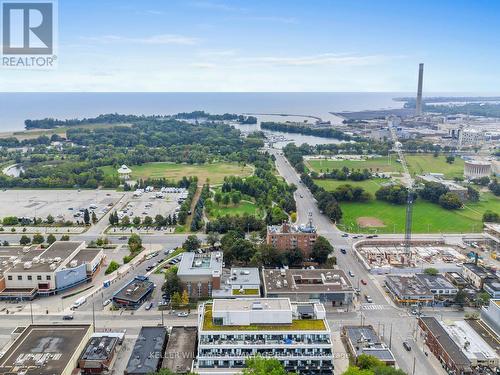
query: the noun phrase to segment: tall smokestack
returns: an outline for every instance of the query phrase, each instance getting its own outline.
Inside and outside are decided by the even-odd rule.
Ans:
[[[415,115],[419,117],[422,113],[422,98],[423,78],[423,74],[424,64],[420,62],[419,66],[418,85],[416,104],[416,108]]]

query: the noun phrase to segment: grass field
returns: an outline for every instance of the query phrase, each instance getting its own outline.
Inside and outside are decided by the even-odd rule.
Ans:
[[[442,155],[435,157],[430,154],[415,154],[411,155],[407,155],[406,158],[411,175],[416,175],[424,173],[444,173],[446,178],[450,178],[463,176],[464,170],[464,160],[457,157],[453,164],[446,163],[446,156]]]
[[[469,203],[459,210],[446,210],[435,204],[420,200],[416,201],[413,211],[413,221],[412,232],[417,233],[447,233],[478,232],[482,231],[482,215],[487,210],[500,212],[500,199],[489,193],[483,193],[479,202]],[[403,233],[405,224],[405,205],[398,206],[383,202],[374,200],[366,203],[342,203],[343,218],[338,227],[349,232],[362,233]],[[357,224],[358,217],[373,217],[383,221],[385,227],[375,228],[360,228]]]
[[[200,184],[209,179],[210,184],[218,184],[222,183],[225,176],[239,176],[243,177],[251,174],[253,170],[251,167],[230,163],[216,163],[200,165],[181,164],[161,162],[155,163],[148,163],[138,166],[129,166],[132,171],[132,179],[162,178],[163,177],[172,180],[179,180],[184,176],[188,177],[193,176],[197,176]],[[117,174],[116,169],[110,166],[101,167],[105,174]]]
[[[364,161],[342,160],[337,161],[333,160],[307,160],[306,164],[308,168],[319,173],[334,169],[340,169],[345,166],[351,169],[358,169],[371,168],[373,172],[401,172],[402,170],[401,164],[397,162],[397,157],[394,153],[394,155],[369,159]]]
[[[328,179],[324,180],[322,179],[318,179],[314,180],[317,185],[323,187],[326,191],[331,191],[335,190],[338,186],[347,184],[351,185],[355,187],[360,187],[374,196],[376,191],[380,189],[384,183],[391,181],[388,179],[375,178],[363,181],[350,181],[348,180],[344,181]]]
[[[227,207],[222,204],[218,205],[214,202],[213,207],[210,213],[211,218],[228,215],[233,216],[237,215],[250,214],[259,215],[260,211],[254,203],[247,201],[242,201],[237,205],[229,204]]]
[[[307,167],[319,173],[334,169],[339,169],[345,167],[357,169],[362,169],[366,168],[374,172],[401,172],[402,168],[401,164],[397,162],[397,155],[392,155],[389,157],[382,157],[370,159],[363,161],[357,161],[345,160],[341,161],[325,160],[306,160]],[[444,173],[445,177],[448,178],[463,176],[464,162],[461,158],[456,158],[453,164],[446,163],[446,155],[440,155],[436,158],[431,154],[408,154],[406,158],[410,172],[414,175],[425,173]]]

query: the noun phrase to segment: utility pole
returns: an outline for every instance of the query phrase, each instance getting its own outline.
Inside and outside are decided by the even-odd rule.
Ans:
[[[389,349],[393,348],[392,347],[392,332],[393,324],[391,321],[390,330],[390,334],[389,345]]]
[[[413,358],[413,364],[412,375],[415,375],[416,359],[415,355]]]
[[[162,326],[164,326],[164,312],[162,308],[161,310],[161,318]]]
[[[93,330],[94,334],[96,330],[95,323],[96,323],[95,320],[95,305],[93,301],[92,306],[92,312],[93,326]]]
[[[30,300],[30,308],[31,324],[35,323],[34,322],[33,311],[32,307],[32,303]]]

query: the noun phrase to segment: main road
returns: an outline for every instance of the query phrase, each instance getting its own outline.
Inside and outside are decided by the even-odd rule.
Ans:
[[[324,215],[320,213],[315,200],[309,189],[300,182],[300,178],[294,169],[289,163],[280,150],[268,149],[276,157],[276,166],[279,172],[289,184],[297,185],[295,196],[297,206],[298,222],[306,222],[310,214],[318,233],[328,239],[336,250],[344,247],[348,253],[344,256],[339,250],[335,252],[338,267],[347,273],[351,270],[353,285],[361,289],[361,296],[368,295],[372,297],[374,303],[363,303],[363,296],[355,305],[360,309],[355,313],[340,313],[329,317],[333,327],[339,328],[343,324],[370,324],[384,337],[384,341],[390,346],[396,358],[399,367],[409,374],[445,374],[444,370],[438,366],[425,355],[421,348],[421,344],[416,342],[416,319],[407,310],[395,306],[384,291],[364,267],[356,260],[351,249],[352,245],[349,237],[342,237],[342,232]],[[408,341],[413,349],[410,353],[402,347],[402,341]],[[367,284],[362,286],[361,280]]]

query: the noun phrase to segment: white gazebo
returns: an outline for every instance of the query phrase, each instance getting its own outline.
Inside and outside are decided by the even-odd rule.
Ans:
[[[132,172],[132,170],[125,165],[122,165],[118,170],[118,172],[120,179],[125,180],[129,180]]]

